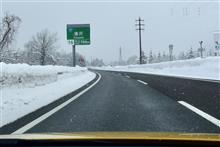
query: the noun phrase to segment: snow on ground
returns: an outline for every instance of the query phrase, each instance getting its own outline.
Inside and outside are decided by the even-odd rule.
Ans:
[[[145,73],[155,74],[164,75],[176,76],[191,77],[196,78],[209,79],[220,80],[220,57],[208,57],[203,59],[199,58],[186,60],[181,60],[169,62],[164,62],[151,64],[137,65],[117,66],[114,67],[108,66],[97,68],[95,69],[105,70],[124,71],[132,72]]]
[[[53,66],[30,66],[26,64],[10,64],[0,63],[1,69],[0,81],[1,87],[1,96],[0,115],[1,113],[0,127],[17,119],[27,114],[36,110],[41,107],[46,105],[75,90],[83,86],[95,78],[95,74],[87,70],[87,68],[77,67]]]

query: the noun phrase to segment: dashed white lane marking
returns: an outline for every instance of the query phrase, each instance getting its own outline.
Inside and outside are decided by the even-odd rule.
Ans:
[[[131,77],[127,75],[125,77],[129,78]]]
[[[139,82],[145,85],[147,85],[149,84],[145,82],[140,80],[136,80]]]
[[[73,101],[86,92],[94,86],[100,81],[101,77],[102,76],[98,73],[97,73],[99,76],[99,78],[90,86],[79,93],[70,99],[66,101],[58,106],[54,108],[48,112],[44,114],[36,119],[29,123],[12,133],[13,134],[21,134],[25,132],[33,127],[44,120],[58,111]]]
[[[186,107],[192,111],[196,113],[207,120],[219,127],[220,127],[220,120],[219,120],[216,118],[206,113],[201,110],[200,110],[197,108],[183,101],[178,101],[178,103],[179,103]]]

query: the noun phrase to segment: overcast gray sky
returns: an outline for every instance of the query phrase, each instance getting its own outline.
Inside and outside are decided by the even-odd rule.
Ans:
[[[133,1],[122,2],[106,1],[101,2],[95,1],[87,2],[53,1],[48,2],[38,1],[15,1],[6,0],[1,3],[3,12],[9,12],[18,16],[22,19],[21,26],[18,33],[16,47],[19,48],[23,48],[25,42],[26,42],[36,33],[46,28],[53,32],[57,32],[59,39],[59,51],[71,52],[71,45],[68,44],[66,38],[66,24],[71,24],[90,23],[91,27],[91,45],[85,46],[77,46],[76,51],[83,55],[89,60],[96,57],[101,58],[106,62],[118,60],[119,48],[121,45],[123,59],[127,59],[130,55],[138,55],[138,33],[135,29],[135,21],[140,15],[145,21],[145,30],[143,33],[143,50],[149,53],[149,49],[156,53],[166,51],[168,51],[168,44],[174,44],[174,52],[178,53],[181,51],[188,50],[191,46],[196,50],[199,46],[198,40],[203,40],[206,48],[214,47],[213,38],[213,31],[219,30],[219,1],[214,0],[204,1],[193,0],[189,2],[179,2],[165,0],[154,2],[150,1],[146,2],[141,1],[137,2]]]

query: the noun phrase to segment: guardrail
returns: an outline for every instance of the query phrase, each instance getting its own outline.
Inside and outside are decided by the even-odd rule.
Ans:
[[[136,73],[132,72],[116,71],[108,71],[111,72],[115,72],[120,73],[123,75],[127,75],[134,79],[138,79],[143,81],[147,83],[151,87],[178,101],[185,101],[205,112],[217,118],[218,119],[220,119],[220,81],[216,80],[200,79],[195,78],[177,77],[161,75],[150,74]]]

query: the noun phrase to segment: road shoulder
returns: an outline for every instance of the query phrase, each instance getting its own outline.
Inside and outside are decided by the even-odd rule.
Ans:
[[[30,113],[20,118],[13,122],[3,126],[3,127],[0,128],[0,134],[7,134],[11,133],[27,124],[41,116],[51,110],[63,103],[67,101],[72,98],[72,97],[76,95],[87,88],[98,80],[99,76],[100,75],[96,74],[95,78],[83,86],[74,91],[69,93],[62,97],[54,101],[49,104],[38,109],[37,110]]]

